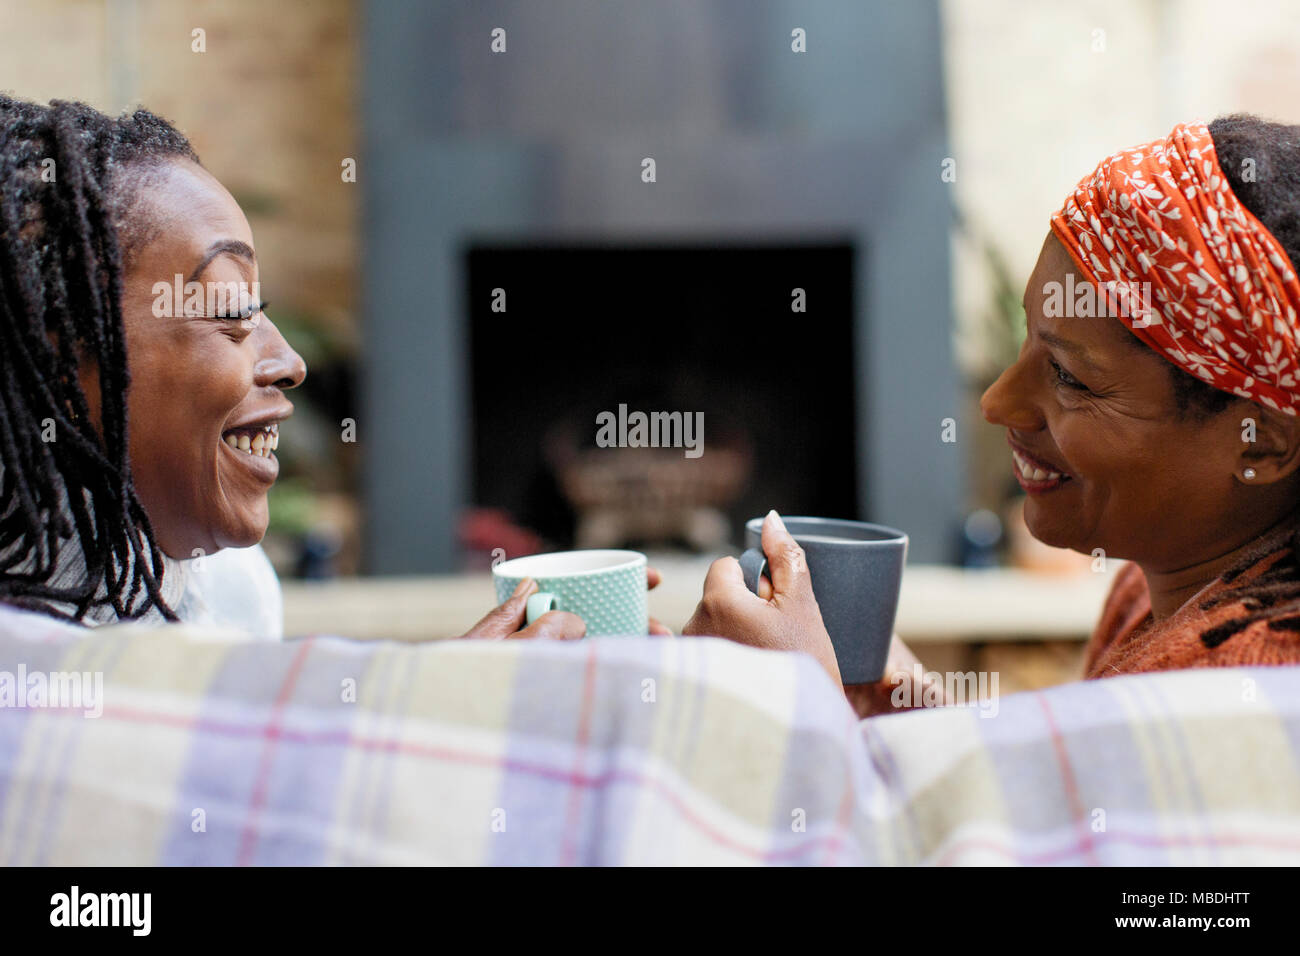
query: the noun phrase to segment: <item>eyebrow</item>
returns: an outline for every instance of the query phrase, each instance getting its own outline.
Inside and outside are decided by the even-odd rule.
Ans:
[[[198,265],[193,271],[187,281],[194,282],[215,259],[222,255],[232,255],[245,260],[250,264],[254,264],[256,260],[255,252],[248,244],[242,241],[233,239],[223,239],[215,242],[211,245]]]
[[[1096,363],[1090,358],[1088,349],[1084,346],[1051,332],[1040,330],[1036,333],[1040,339],[1076,357],[1086,364],[1096,367]],[[1023,299],[1021,303],[1026,313],[1026,322],[1028,323],[1029,310]]]
[[[1038,333],[1039,338],[1065,351],[1083,358],[1087,357],[1087,349],[1083,346],[1050,332],[1045,332],[1040,330]]]

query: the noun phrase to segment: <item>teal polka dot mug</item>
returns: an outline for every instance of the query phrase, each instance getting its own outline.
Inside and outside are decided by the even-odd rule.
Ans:
[[[638,552],[622,550],[581,550],[532,555],[502,562],[492,569],[498,605],[508,599],[526,576],[536,579],[539,589],[528,601],[526,622],[530,624],[547,611],[558,610],[574,613],[585,621],[588,636],[617,635],[624,636],[648,634],[646,556]]]

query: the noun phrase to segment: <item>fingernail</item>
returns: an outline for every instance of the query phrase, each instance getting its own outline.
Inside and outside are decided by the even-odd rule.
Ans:
[[[774,509],[769,512],[768,517],[774,521],[777,528],[782,531],[786,531],[786,528],[780,516],[775,509]]]
[[[517,584],[511,598],[517,598],[528,593],[531,589],[535,587],[536,583],[532,578],[526,577]]]

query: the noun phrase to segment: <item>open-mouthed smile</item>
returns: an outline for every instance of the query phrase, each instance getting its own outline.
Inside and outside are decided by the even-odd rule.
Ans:
[[[1054,490],[1073,479],[1071,475],[1059,470],[1051,464],[1036,458],[1025,452],[1008,439],[1013,457],[1015,477],[1025,491],[1031,494],[1040,494]]]
[[[269,485],[277,479],[279,471],[279,461],[275,454],[279,444],[279,424],[292,413],[292,406],[284,406],[272,414],[228,428],[221,435],[219,456],[230,456],[238,460],[239,465],[261,481]]]
[[[278,422],[265,425],[251,426],[234,428],[224,432],[222,437],[225,444],[233,450],[268,459],[278,447]]]

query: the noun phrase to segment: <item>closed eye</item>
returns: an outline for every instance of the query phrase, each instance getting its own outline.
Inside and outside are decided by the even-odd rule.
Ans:
[[[1066,371],[1054,360],[1049,359],[1049,363],[1055,372],[1059,384],[1076,390],[1087,391],[1089,390],[1087,386],[1075,378]]]
[[[269,306],[267,302],[252,303],[237,313],[231,314],[220,314],[201,316],[212,320],[237,324],[244,330],[251,331],[257,328],[263,315]]]

